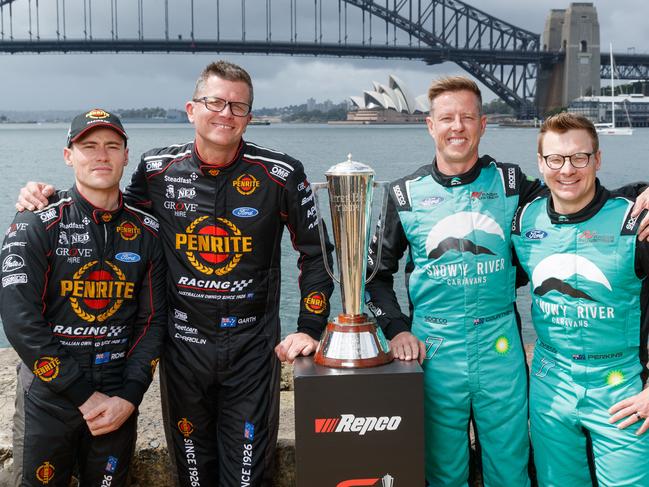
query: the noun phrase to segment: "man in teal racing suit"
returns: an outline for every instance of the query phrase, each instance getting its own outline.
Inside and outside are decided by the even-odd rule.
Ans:
[[[471,415],[482,445],[484,482],[486,486],[528,486],[529,481],[527,469],[529,453],[526,368],[515,308],[515,269],[511,263],[510,234],[511,222],[520,203],[529,200],[540,188],[540,182],[528,180],[516,165],[498,163],[488,156],[478,157],[478,144],[487,122],[481,111],[481,93],[476,84],[467,77],[451,77],[434,82],[429,91],[431,111],[426,123],[436,146],[435,161],[391,184],[389,205],[383,224],[385,230],[381,261],[376,279],[367,285],[368,306],[384,329],[397,359],[423,359],[425,399],[426,479],[429,485],[450,487],[466,485],[469,474],[469,452],[468,429]],[[411,318],[401,313],[392,285],[398,262],[407,250],[408,293],[411,306]],[[370,251],[369,266],[373,268],[376,249],[374,244]]]
[[[451,77],[434,82],[428,94],[432,109],[426,123],[436,146],[434,162],[391,184],[387,213],[382,223],[385,232],[377,277],[367,285],[368,306],[384,330],[396,357],[403,360],[420,359],[424,370],[425,408],[426,479],[429,485],[449,487],[466,485],[469,474],[469,423],[471,417],[482,448],[484,486],[529,486],[527,468],[529,451],[526,366],[515,305],[515,269],[512,265],[510,236],[512,219],[520,206],[532,200],[541,190],[541,182],[528,180],[517,165],[498,163],[488,156],[479,157],[478,145],[487,123],[481,112],[481,92],[474,82],[464,77]],[[393,289],[393,277],[401,257],[407,253],[406,270],[410,315],[402,313]],[[369,255],[370,273],[377,252],[376,238]]]
[[[523,208],[513,224],[512,239],[520,264],[531,280],[532,320],[538,335],[530,380],[530,415],[532,442],[539,484],[543,486],[582,486],[586,485],[640,487],[649,485],[649,435],[643,434],[649,427],[649,389],[643,389],[646,383],[649,286],[646,277],[649,272],[649,244],[637,240],[638,218],[631,215],[632,200],[610,193],[595,178],[602,161],[596,130],[591,122],[578,115],[562,113],[546,120],[541,129],[538,145],[538,166],[550,191]],[[589,449],[594,459],[594,469],[589,468]]]

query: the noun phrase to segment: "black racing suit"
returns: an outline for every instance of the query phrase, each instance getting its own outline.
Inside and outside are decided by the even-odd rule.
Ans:
[[[318,339],[326,321],[333,284],[324,269],[312,191],[300,162],[282,153],[242,141],[234,159],[224,166],[210,165],[201,160],[193,143],[170,146],[145,152],[126,193],[127,197],[151,208],[158,219],[168,268],[169,298],[169,338],[161,363],[163,406],[167,437],[180,484],[184,486],[251,486],[270,485],[278,422],[279,378],[280,367],[273,350],[280,338],[279,302],[281,241],[284,227],[288,228],[293,246],[299,253],[301,302],[297,330]]]
[[[2,263],[2,287],[0,291],[0,308],[6,336],[20,357],[14,439],[14,464],[19,485],[68,485],[74,464],[78,463],[81,485],[125,485],[135,441],[136,413],[114,433],[92,437],[78,408],[96,391],[128,400],[137,407],[150,383],[159,358],[166,330],[165,267],[155,219],[141,211],[120,203],[115,211],[107,211],[94,207],[73,187],[68,191],[58,191],[43,211],[18,213],[7,231],[0,256]]]

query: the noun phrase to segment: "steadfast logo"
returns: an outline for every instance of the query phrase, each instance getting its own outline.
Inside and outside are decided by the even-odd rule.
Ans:
[[[360,437],[369,432],[393,431],[397,430],[402,420],[402,416],[358,417],[352,414],[341,414],[340,418],[319,418],[315,419],[315,433],[357,433]]]

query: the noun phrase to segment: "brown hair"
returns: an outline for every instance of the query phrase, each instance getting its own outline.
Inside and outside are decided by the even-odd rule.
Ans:
[[[250,97],[249,104],[252,106],[254,96],[253,95],[253,87],[251,78],[247,71],[238,65],[222,60],[208,64],[202,72],[197,80],[193,96],[193,98],[196,98],[203,88],[208,79],[213,76],[229,81],[240,81],[245,83],[249,86]]]
[[[464,76],[450,76],[434,80],[428,91],[428,97],[432,112],[433,102],[437,97],[446,92],[469,91],[475,94],[477,98],[478,110],[481,115],[482,113],[482,99],[481,92],[477,84],[469,78]]]
[[[563,134],[570,130],[586,130],[591,138],[594,153],[599,150],[599,139],[594,124],[587,118],[578,114],[566,112],[562,112],[546,118],[541,127],[538,137],[537,150],[539,154],[542,154],[542,143],[545,132],[553,132]]]

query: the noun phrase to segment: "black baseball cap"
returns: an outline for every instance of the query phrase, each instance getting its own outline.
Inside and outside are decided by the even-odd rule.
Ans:
[[[104,127],[113,129],[123,137],[126,145],[128,137],[120,120],[116,115],[101,109],[94,109],[76,116],[72,121],[68,132],[67,143],[68,148],[80,137],[91,129],[99,127]]]

